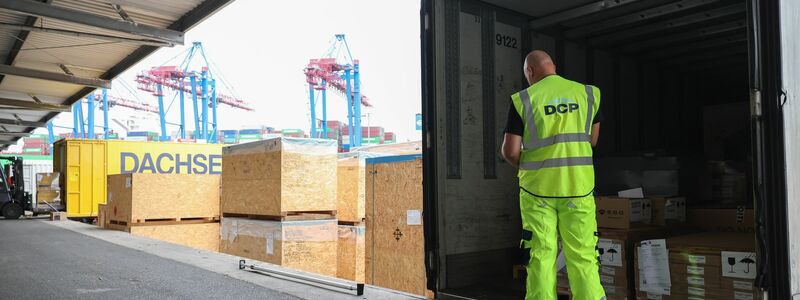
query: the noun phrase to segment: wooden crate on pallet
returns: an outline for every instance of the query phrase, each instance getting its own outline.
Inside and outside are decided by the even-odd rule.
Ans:
[[[133,174],[108,175],[108,194],[106,206],[106,217],[109,223],[124,226],[151,222],[170,221],[200,220],[210,222],[219,220],[219,175],[181,174],[152,174],[137,173]]]
[[[424,260],[424,241],[422,215],[423,206],[422,189],[422,159],[420,155],[406,155],[367,159],[366,196],[366,263],[365,283],[425,296],[426,292],[426,277]]]
[[[337,264],[337,277],[363,283],[365,280],[365,228],[363,224],[354,226],[350,225],[346,225],[338,224],[338,231]]]
[[[352,157],[339,160],[337,168],[337,212],[339,221],[344,221],[357,223],[362,222],[365,217],[365,168],[364,159],[359,157]]]
[[[197,249],[219,252],[220,222],[183,221],[179,222],[173,221],[164,221],[160,222],[154,222],[147,225],[130,225],[106,224],[104,228],[129,232],[130,234],[164,241]]]
[[[221,223],[220,240],[220,252],[257,260],[299,270],[335,277],[337,273],[337,241],[338,233],[336,219],[320,220],[286,221],[277,221],[224,217]]]
[[[283,216],[291,212],[336,211],[337,169],[337,146],[334,140],[298,139],[282,137],[225,147],[223,150],[221,208],[222,213],[271,216]]]

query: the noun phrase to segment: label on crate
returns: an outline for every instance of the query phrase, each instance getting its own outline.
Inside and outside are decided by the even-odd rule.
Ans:
[[[706,257],[701,255],[688,255],[688,259],[689,263],[694,264],[706,264]]]
[[[125,187],[127,188],[131,188],[132,183],[132,179],[129,175],[129,177],[126,177],[125,182]]]
[[[754,298],[753,294],[752,293],[748,293],[740,292],[736,291],[734,294],[734,299],[737,300],[753,300]]]
[[[702,277],[687,277],[687,282],[689,285],[704,286],[704,278]]]
[[[738,289],[752,291],[753,289],[753,284],[752,282],[740,281],[733,281],[733,285],[734,289]]]
[[[600,258],[601,265],[606,266],[622,267],[623,262],[622,253],[622,247],[621,243],[608,239],[600,238],[597,245],[598,249],[601,253]]]
[[[105,203],[110,204],[112,201],[112,197],[113,193],[112,192],[108,192],[107,197],[107,202]]]
[[[666,241],[662,239],[640,241],[638,249],[638,263],[640,286],[640,291],[669,295],[671,283],[668,259],[668,251],[666,248]]]
[[[422,212],[419,210],[407,210],[407,225],[422,225]]]
[[[601,274],[604,274],[614,276],[616,273],[616,269],[612,267],[602,266],[601,265],[600,270]]]
[[[745,279],[755,279],[757,267],[756,262],[756,254],[751,252],[737,252],[721,251],[722,267],[722,276],[727,277],[731,277]]]
[[[699,296],[703,296],[705,295],[705,291],[704,288],[692,287],[688,287],[687,291],[689,295]]]
[[[704,267],[691,266],[687,266],[687,273],[691,275],[704,275]]]
[[[266,234],[266,251],[268,255],[274,255],[274,233],[272,232],[270,232]]]
[[[600,275],[600,278],[601,284],[605,284],[612,285],[614,284],[614,277],[612,276],[604,275]]]

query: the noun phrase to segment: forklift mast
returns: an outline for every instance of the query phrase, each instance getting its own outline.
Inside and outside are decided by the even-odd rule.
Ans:
[[[28,211],[31,207],[31,195],[25,191],[24,176],[23,159],[18,157],[4,156],[0,156],[0,161],[5,161],[10,162],[0,172],[0,178],[3,182],[0,185],[0,199],[0,208],[11,202],[16,203],[23,209]]]

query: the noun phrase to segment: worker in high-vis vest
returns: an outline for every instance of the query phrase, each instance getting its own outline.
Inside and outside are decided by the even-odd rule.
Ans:
[[[555,65],[547,53],[538,50],[530,53],[525,60],[524,71],[529,87],[513,95],[501,153],[505,160],[519,169],[520,207],[523,231],[520,247],[530,256],[526,259],[527,267],[526,299],[543,300],[556,299],[556,264],[558,252],[559,236],[566,260],[569,283],[573,299],[580,300],[594,300],[605,299],[605,293],[599,278],[599,254],[596,247],[598,239],[595,215],[593,149],[597,142],[599,133],[599,122],[600,92],[598,88],[566,79],[557,75]]]

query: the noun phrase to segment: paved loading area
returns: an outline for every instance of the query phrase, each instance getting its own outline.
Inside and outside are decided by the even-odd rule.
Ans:
[[[3,277],[0,283],[0,299],[132,299],[246,299],[417,299],[411,296],[375,287],[367,287],[364,297],[278,278],[238,270],[238,257],[195,249],[135,236],[122,232],[99,229],[94,226],[71,221],[53,222],[39,219],[33,220],[6,220],[0,218],[0,273]]]

